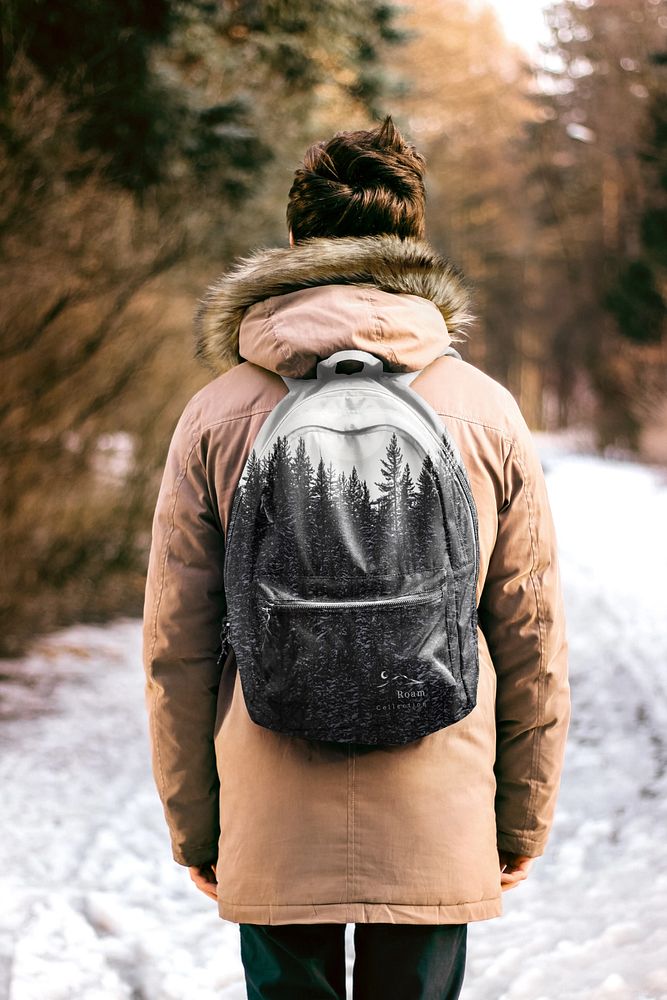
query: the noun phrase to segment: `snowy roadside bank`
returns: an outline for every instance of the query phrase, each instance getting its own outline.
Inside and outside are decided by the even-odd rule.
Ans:
[[[535,864],[529,881],[505,896],[505,916],[470,926],[466,1000],[658,1000],[667,997],[667,774],[667,473],[635,464],[562,453],[547,439],[540,443],[558,534],[570,640],[573,718],[558,812],[547,854]],[[237,926],[219,920],[211,903],[194,890],[185,871],[171,861],[161,810],[149,772],[138,622],[126,620],[104,628],[76,627],[38,641],[24,660],[0,663],[0,780],[2,791],[0,903],[0,999],[14,1000],[244,1000]]]

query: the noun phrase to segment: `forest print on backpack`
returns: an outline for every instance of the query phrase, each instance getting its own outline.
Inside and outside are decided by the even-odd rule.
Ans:
[[[224,580],[227,612],[222,654],[230,644],[234,650],[248,712],[255,723],[279,732],[307,739],[373,745],[405,744],[459,721],[475,707],[478,676],[476,588],[479,568],[477,516],[467,474],[457,450],[438,415],[408,385],[418,373],[385,373],[381,360],[364,351],[340,351],[318,364],[316,379],[284,379],[289,391],[263,424],[246,463],[235,494],[226,541]],[[359,370],[345,374],[336,370],[340,361],[356,360]]]

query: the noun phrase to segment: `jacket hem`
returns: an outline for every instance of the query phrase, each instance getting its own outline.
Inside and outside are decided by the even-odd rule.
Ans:
[[[492,898],[456,904],[434,904],[386,903],[359,901],[334,903],[258,904],[235,903],[218,898],[218,911],[221,918],[234,923],[268,924],[369,923],[424,924],[460,924],[500,917],[503,911],[502,895]]]

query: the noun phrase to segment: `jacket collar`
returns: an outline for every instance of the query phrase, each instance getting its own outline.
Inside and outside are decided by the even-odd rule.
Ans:
[[[426,241],[388,236],[313,238],[288,248],[261,249],[238,261],[209,288],[199,305],[195,320],[198,357],[219,374],[245,360],[288,376],[299,377],[312,373],[316,361],[346,347],[369,350],[383,359],[390,370],[409,371],[424,367],[462,333],[472,317],[469,311],[470,287],[459,270],[448,260],[440,256]]]

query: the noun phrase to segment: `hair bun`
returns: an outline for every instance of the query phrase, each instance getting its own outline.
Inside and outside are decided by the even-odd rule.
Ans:
[[[296,172],[289,198],[287,217],[295,241],[314,236],[353,236],[392,233],[403,236],[423,236],[425,191],[424,182],[425,161],[415,148],[404,140],[391,118],[387,117],[375,130],[338,133],[329,140],[314,144],[307,152],[302,165]]]

